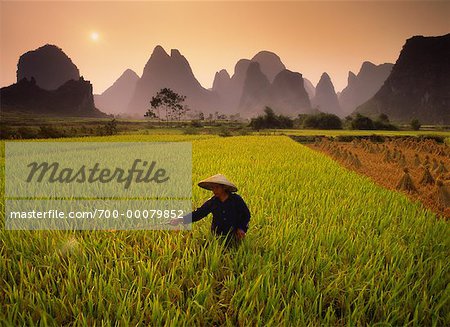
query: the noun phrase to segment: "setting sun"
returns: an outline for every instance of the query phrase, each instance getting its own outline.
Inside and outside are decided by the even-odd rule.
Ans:
[[[96,32],[92,32],[90,36],[91,40],[94,41],[98,41],[99,37],[99,34]]]

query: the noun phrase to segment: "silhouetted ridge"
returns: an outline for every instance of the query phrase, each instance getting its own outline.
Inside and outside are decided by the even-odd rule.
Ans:
[[[260,68],[264,75],[268,78],[269,82],[273,82],[276,75],[278,74],[286,68],[282,62],[279,56],[272,52],[268,51],[261,51],[255,55],[250,61],[259,62]]]
[[[303,78],[304,82],[304,87],[307,93],[310,100],[312,100],[315,96],[315,88],[311,81],[305,78]]]
[[[254,56],[252,60],[242,59],[236,63],[233,76],[229,77],[228,73],[224,70],[218,72],[215,76],[212,90],[218,95],[221,102],[221,106],[229,112],[238,112],[244,117],[250,117],[262,113],[266,106],[271,106],[278,113],[295,116],[301,113],[311,113],[311,106],[309,97],[305,89],[304,81],[301,74],[286,70],[284,65],[276,54],[268,51],[261,51]],[[314,92],[314,86],[311,85],[310,91]]]
[[[94,95],[95,105],[101,110],[107,113],[114,114],[122,114],[127,111],[127,107],[135,90],[138,79],[139,81],[139,76],[135,72],[128,68],[114,83],[113,85],[106,90],[100,95]]]
[[[270,86],[270,83],[266,76],[262,72],[260,68],[260,64],[257,62],[251,62],[247,70],[246,78],[244,83],[242,96],[239,105],[240,111],[246,111],[257,112],[261,110],[261,104],[265,102],[267,97],[267,93]]]
[[[356,111],[361,113],[375,116],[385,112],[392,120],[410,122],[414,117],[424,123],[439,124],[450,124],[450,33],[442,36],[432,37],[416,36],[407,40],[391,73],[381,88],[370,100],[358,107]]]
[[[193,110],[208,112],[213,112],[217,110],[218,102],[214,93],[203,88],[195,77],[189,64],[185,57],[176,49],[171,50],[170,57],[161,46],[156,46],[144,68],[143,74],[137,82],[136,87],[129,103],[127,112],[142,117],[150,106],[149,102],[154,95],[162,88],[170,88],[174,91],[187,97],[185,103]]]
[[[342,117],[343,116],[334,87],[328,74],[327,73],[323,73],[320,80],[317,85],[315,92],[315,96],[313,100],[313,106],[317,108],[320,112],[331,113]]]
[[[10,111],[19,111],[28,112],[36,114],[47,114],[55,116],[92,117],[107,117],[104,113],[95,108],[92,93],[92,86],[90,82],[85,80],[81,77],[78,81],[70,80],[65,83],[56,90],[48,91],[39,87],[34,79],[28,80],[24,78],[17,83],[7,87],[0,89],[0,95],[2,106],[2,110]]]
[[[312,113],[310,100],[304,86],[304,82],[302,74],[290,71],[286,69],[277,74],[270,89],[269,96],[270,96],[269,103],[273,108],[277,108],[278,112],[287,115],[295,116],[301,113]]]
[[[339,102],[344,114],[347,115],[356,109],[356,107],[365,102],[375,95],[376,92],[380,89],[392,70],[393,64],[387,63],[379,65],[378,66],[366,61],[362,65],[357,76],[353,72],[349,72],[347,87],[343,89],[339,97]]]
[[[71,79],[76,80],[80,79],[79,71],[75,64],[71,60],[60,48],[54,45],[47,44],[35,50],[30,51],[20,56],[17,69],[17,82],[25,78],[29,80],[34,77],[37,85],[46,90],[54,90],[56,89]]]

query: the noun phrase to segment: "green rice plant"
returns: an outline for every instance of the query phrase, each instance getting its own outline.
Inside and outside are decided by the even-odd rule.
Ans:
[[[366,178],[344,168],[331,159],[284,136],[261,136],[253,135],[222,138],[215,136],[193,135],[129,135],[108,137],[82,138],[82,141],[190,141],[193,149],[192,196],[193,207],[198,207],[211,196],[210,192],[195,186],[198,181],[213,174],[222,173],[236,184],[252,213],[249,232],[240,248],[229,250],[209,232],[211,217],[197,222],[192,230],[164,231],[0,231],[0,294],[2,306],[0,320],[7,325],[104,325],[253,325],[423,325],[442,326],[450,324],[450,264],[448,257],[450,228],[447,221],[440,220],[431,212],[402,194],[381,188]],[[4,177],[4,150],[2,145],[1,172]],[[2,194],[1,211],[4,222],[4,194]]]

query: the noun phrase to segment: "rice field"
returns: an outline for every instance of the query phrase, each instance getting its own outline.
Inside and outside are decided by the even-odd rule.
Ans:
[[[412,202],[403,194],[382,188],[368,178],[346,169],[325,155],[308,148],[285,136],[240,136],[223,138],[209,135],[129,135],[110,137],[82,138],[83,141],[192,141],[193,157],[193,206],[198,207],[211,196],[210,192],[196,186],[197,181],[214,174],[221,172],[237,185],[252,214],[249,231],[244,242],[238,249],[226,250],[221,242],[209,234],[210,217],[196,223],[191,231],[8,231],[1,229],[0,290],[1,309],[0,320],[4,325],[163,325],[288,326],[321,325],[444,326],[450,324],[450,225],[417,202]],[[4,143],[2,143],[1,173],[4,177]],[[1,215],[4,223],[4,196],[2,192]],[[65,139],[61,141],[80,141],[80,139]]]
[[[315,150],[320,151],[330,156],[344,166],[359,173],[367,176],[382,186],[390,189],[403,191],[406,195],[414,201],[419,201],[443,219],[450,219],[450,145],[440,144],[433,140],[422,140],[415,137],[409,139],[400,139],[381,142],[373,142],[369,140],[354,140],[350,142],[332,142],[324,138],[308,146]],[[408,174],[403,171],[407,168]]]

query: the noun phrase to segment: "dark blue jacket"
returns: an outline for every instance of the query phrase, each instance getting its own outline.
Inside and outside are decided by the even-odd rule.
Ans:
[[[246,232],[247,232],[251,214],[246,204],[240,195],[234,193],[230,193],[227,199],[222,203],[217,197],[213,196],[202,205],[191,213],[183,217],[184,223],[186,224],[191,222],[195,222],[205,217],[211,212],[213,215],[211,230],[215,233],[221,235],[225,235],[230,232],[234,232],[238,228]]]

